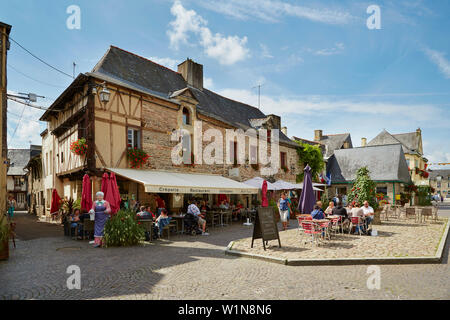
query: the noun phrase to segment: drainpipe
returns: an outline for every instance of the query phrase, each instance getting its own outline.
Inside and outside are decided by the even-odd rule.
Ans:
[[[393,203],[395,206],[396,202],[395,187],[395,182],[393,182]]]

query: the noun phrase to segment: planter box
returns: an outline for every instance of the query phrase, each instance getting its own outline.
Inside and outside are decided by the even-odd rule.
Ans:
[[[0,260],[7,260],[9,257],[9,239],[0,244]]]

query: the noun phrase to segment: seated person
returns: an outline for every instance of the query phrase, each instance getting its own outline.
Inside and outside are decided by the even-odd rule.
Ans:
[[[80,240],[82,238],[83,226],[81,222],[80,215],[81,213],[80,209],[75,209],[73,213],[73,214],[70,215],[70,219],[71,225],[70,223],[71,228],[75,228],[77,236],[77,238]]]
[[[221,209],[228,210],[230,207],[227,201],[225,200],[223,200],[219,207]]]
[[[158,229],[159,237],[162,237],[162,233],[165,226],[167,226],[170,222],[171,218],[168,215],[168,213],[166,209],[164,208],[162,208],[160,214],[156,220],[156,225],[157,223]]]
[[[344,228],[347,228],[350,222],[349,218],[348,217],[347,209],[344,207],[343,207],[342,203],[340,203],[335,207],[334,207],[332,211],[332,215],[341,216],[342,216],[341,220]]]
[[[327,215],[331,215],[333,210],[335,207],[334,202],[330,201],[329,204],[329,205],[324,212]]]
[[[233,210],[232,214],[236,221],[237,219],[238,221],[238,216],[240,215],[241,211],[243,208],[243,206],[239,200],[237,203],[237,204]]]
[[[369,228],[370,223],[373,221],[374,217],[374,209],[369,205],[368,201],[364,201],[363,207],[360,208],[362,209],[365,219],[365,227],[367,231]]]
[[[204,218],[204,216],[200,211],[196,204],[196,202],[197,201],[193,200],[191,202],[190,200],[190,205],[188,206],[187,213],[196,216],[198,219],[198,224],[202,229],[202,235],[206,236],[210,234],[206,232],[206,221]]]
[[[311,213],[312,218],[316,220],[325,219],[325,216],[323,211],[320,206],[316,204],[314,207],[314,209]]]
[[[361,218],[358,220],[362,221],[363,218],[364,220],[364,214],[362,208],[359,207],[359,203],[355,203],[352,207],[351,212],[351,216],[353,217],[357,217]],[[359,230],[361,227],[361,232],[364,232],[364,230],[363,226],[358,227],[358,225],[355,229],[355,234],[359,234]]]
[[[151,212],[151,210],[150,206],[144,207],[146,206],[141,206],[140,208],[140,212],[137,213],[138,220],[139,219],[150,219],[154,220],[155,219],[155,215]]]
[[[210,209],[205,200],[203,200],[201,201],[200,210],[203,212],[209,211]]]

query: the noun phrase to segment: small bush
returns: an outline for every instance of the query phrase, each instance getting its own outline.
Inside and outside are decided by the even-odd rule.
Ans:
[[[120,210],[117,214],[110,218],[106,224],[104,234],[105,246],[131,246],[137,244],[145,239],[145,232],[144,227],[140,225],[136,219],[136,215],[133,211],[129,210]]]

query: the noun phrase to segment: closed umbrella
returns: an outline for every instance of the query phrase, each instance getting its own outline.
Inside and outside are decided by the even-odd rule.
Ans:
[[[82,187],[82,191],[81,208],[83,212],[88,212],[92,207],[92,201],[91,182],[89,176],[90,175],[85,174],[83,178]]]
[[[110,175],[111,187],[114,198],[114,204],[111,204],[112,208],[112,213],[115,214],[120,208],[120,203],[121,201],[119,189],[117,184],[116,177],[114,172],[111,172]]]
[[[110,215],[114,213],[113,206],[115,202],[114,194],[111,178],[110,180],[109,176],[105,184],[105,190],[104,195],[105,193],[104,200],[106,200],[110,205],[111,211]],[[103,191],[103,188],[102,189]]]
[[[105,194],[103,195],[106,196],[107,188],[108,183],[109,185],[109,177],[107,173],[105,172],[102,177],[101,187],[101,191]]]
[[[56,189],[53,189],[52,194],[51,203],[50,214],[52,214],[53,215],[58,213],[59,211],[61,199],[58,194]]]
[[[262,207],[266,207],[268,206],[267,191],[267,182],[268,181],[264,180],[262,186],[262,204],[261,202]]]
[[[307,165],[304,170],[304,174],[303,187],[299,202],[298,208],[301,214],[309,214],[313,211],[315,203],[315,199],[312,180],[311,175],[311,169],[309,165]]]

